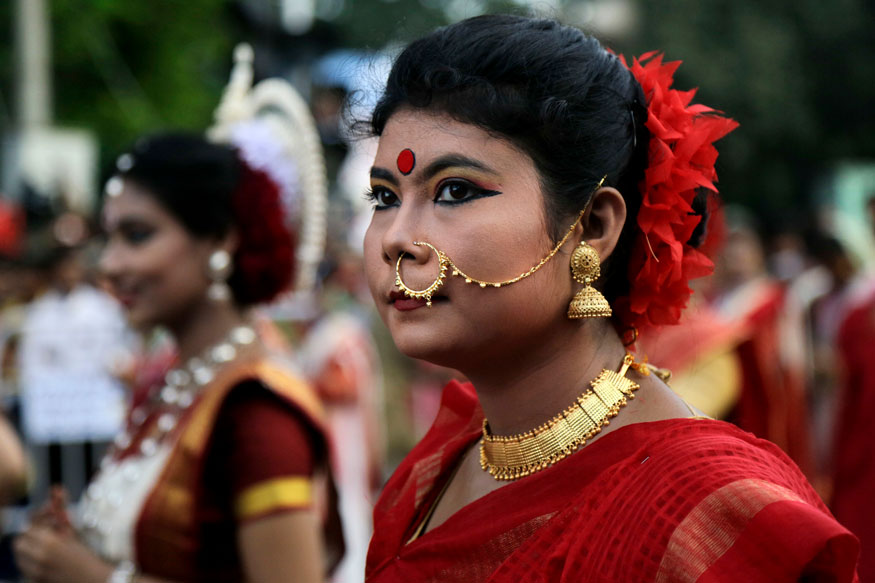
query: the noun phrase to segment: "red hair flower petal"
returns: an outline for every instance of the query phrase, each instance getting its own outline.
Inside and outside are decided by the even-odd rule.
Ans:
[[[674,73],[682,62],[678,61],[664,63],[662,54],[649,51],[628,65],[622,54],[620,59],[630,70],[642,88],[647,100],[648,119],[645,125],[651,134],[648,156],[649,160],[643,181],[639,184],[642,194],[642,204],[637,217],[639,232],[635,241],[628,271],[631,287],[629,296],[615,301],[614,310],[623,328],[633,327],[640,329],[655,326],[677,324],[692,292],[688,284],[689,280],[708,275],[713,269],[713,262],[704,254],[687,243],[702,217],[693,214],[692,203],[700,188],[715,192],[717,150],[712,144],[739,126],[734,120],[720,116],[720,112],[701,104],[690,104],[697,90],[681,91],[672,88]]]

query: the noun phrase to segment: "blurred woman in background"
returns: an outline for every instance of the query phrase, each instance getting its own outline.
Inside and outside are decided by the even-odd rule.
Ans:
[[[125,307],[130,321],[141,330],[164,326],[174,338],[178,354],[171,368],[158,378],[144,379],[135,395],[126,433],[120,436],[107,461],[81,501],[78,531],[71,529],[59,511],[37,520],[16,542],[17,561],[30,581],[63,582],[251,581],[255,583],[322,580],[327,564],[319,502],[323,495],[326,446],[321,409],[313,391],[267,352],[247,316],[248,308],[271,300],[291,284],[295,257],[294,235],[286,225],[278,187],[265,172],[252,168],[233,147],[211,143],[196,135],[166,134],[145,139],[119,161],[117,175],[108,184],[102,220],[109,238],[101,262],[114,294]]]

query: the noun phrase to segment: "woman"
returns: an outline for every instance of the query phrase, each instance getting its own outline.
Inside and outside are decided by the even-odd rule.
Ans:
[[[266,352],[246,315],[248,307],[271,300],[291,283],[294,261],[293,235],[285,224],[279,189],[264,171],[254,169],[234,148],[184,134],[163,134],[142,141],[119,162],[119,173],[108,183],[103,219],[108,238],[101,262],[112,289],[136,328],[165,327],[174,338],[178,357],[170,370],[135,394],[127,429],[81,502],[81,537],[76,537],[60,511],[41,516],[16,542],[17,561],[28,580],[51,582],[130,582],[247,581],[251,582],[322,581],[325,565],[318,498],[327,453],[321,411],[314,393]]]
[[[703,228],[704,210],[696,191],[713,189],[714,141],[736,126],[703,106],[689,105],[692,95],[669,89],[676,66],[650,55],[630,66],[578,31],[551,21],[487,15],[441,29],[412,44],[398,57],[371,122],[381,142],[370,176],[375,210],[365,241],[366,270],[377,307],[402,353],[462,371],[472,384],[449,383],[433,427],[391,477],[377,506],[366,574],[367,582],[422,581],[852,581],[857,541],[832,518],[793,463],[775,447],[729,425],[696,416],[648,367],[635,362],[624,347],[642,325],[676,323],[689,294],[687,280],[708,272],[711,262],[694,248]]]

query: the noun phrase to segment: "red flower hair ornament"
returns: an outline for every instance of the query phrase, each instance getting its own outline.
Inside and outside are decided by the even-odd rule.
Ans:
[[[266,172],[253,167],[240,155],[242,175],[238,186],[232,197],[232,207],[235,218],[235,224],[239,232],[239,245],[234,258],[235,269],[231,276],[230,282],[238,300],[245,305],[251,305],[269,302],[291,285],[295,268],[296,233],[288,228],[285,209],[281,199],[280,188]]]
[[[690,103],[697,90],[681,91],[671,88],[674,73],[681,61],[663,63],[663,55],[650,51],[628,64],[623,56],[619,55],[621,62],[628,67],[641,86],[647,101],[648,118],[646,124],[651,136],[644,180],[639,185],[642,195],[642,204],[637,216],[639,232],[634,242],[628,273],[631,284],[630,295],[615,301],[614,310],[623,328],[644,329],[653,326],[677,324],[692,292],[688,284],[689,280],[711,274],[714,264],[708,256],[687,243],[702,218],[693,212],[692,203],[701,187],[717,194],[715,163],[718,153],[712,144],[739,126],[737,122],[704,105]]]

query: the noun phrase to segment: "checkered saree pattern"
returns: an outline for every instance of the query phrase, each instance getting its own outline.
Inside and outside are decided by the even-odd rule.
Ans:
[[[477,440],[483,417],[471,385],[449,384],[434,426],[392,476],[375,510],[375,534],[369,550],[366,583],[486,583],[585,582],[590,583],[745,582],[812,581],[853,582],[858,541],[831,516],[796,466],[776,447],[722,422],[703,420],[673,420],[635,424],[613,431],[547,470],[511,483],[477,500],[413,542],[407,542],[464,451]]]

